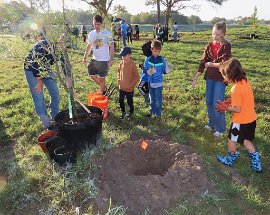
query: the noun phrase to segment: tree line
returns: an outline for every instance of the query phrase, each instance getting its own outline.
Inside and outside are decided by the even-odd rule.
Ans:
[[[60,17],[63,13],[59,11],[54,12],[49,10],[49,6],[45,4],[46,6],[42,11],[36,1],[35,5],[31,4],[30,6],[25,3],[21,1],[10,1],[12,2],[0,4],[0,25],[7,25],[16,23],[21,23],[30,16],[43,16],[48,15],[48,11],[51,17]],[[125,20],[129,23],[144,24],[154,24],[158,23],[166,24],[166,11],[160,11],[159,19],[157,16],[157,11],[146,12],[142,12],[138,14],[134,15],[130,14],[124,6],[119,5],[115,5],[112,9],[112,13],[106,15],[108,21],[112,21],[117,17],[121,18]],[[224,18],[219,17],[215,17],[209,21],[204,21],[198,16],[193,15],[189,16],[189,17],[179,13],[178,11],[173,11],[170,15],[171,22],[176,22],[179,24],[187,25],[190,24],[194,25],[198,24],[205,23],[213,24],[220,21],[224,21],[228,24],[253,25],[254,21],[254,13],[249,17],[238,17],[237,19],[233,19],[229,20]],[[80,10],[65,10],[66,19],[72,24],[90,23],[94,14],[98,13],[98,9],[93,8],[86,11]],[[270,24],[270,20],[257,20],[263,24]],[[35,1],[31,1],[32,3]]]

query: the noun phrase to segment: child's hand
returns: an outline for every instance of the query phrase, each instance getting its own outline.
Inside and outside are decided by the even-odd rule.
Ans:
[[[215,107],[218,111],[222,113],[228,110],[229,105],[224,102],[226,101],[222,102],[221,100],[218,100],[218,103]]]
[[[148,75],[152,75],[156,73],[156,69],[153,67],[152,67],[148,69],[147,73]]]

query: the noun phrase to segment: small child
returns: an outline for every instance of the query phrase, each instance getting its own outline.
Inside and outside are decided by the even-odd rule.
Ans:
[[[150,100],[149,95],[148,78],[148,76],[147,74],[143,72],[143,64],[140,64],[139,66],[142,70],[142,75],[141,73],[140,81],[138,85],[138,89],[141,94],[144,98],[144,103],[149,104]],[[152,55],[151,46],[152,41],[148,41],[142,45],[142,49],[143,53],[146,57],[146,58]]]
[[[242,144],[247,149],[249,158],[251,162],[251,170],[257,172],[261,172],[262,168],[260,156],[259,152],[256,150],[252,142],[254,138],[255,134],[256,122],[256,114],[254,108],[254,99],[252,87],[246,77],[246,73],[244,72],[240,63],[236,58],[231,58],[222,64],[219,69],[225,81],[229,82],[234,84],[231,90],[231,105],[227,104],[219,100],[218,99],[219,104],[216,106],[217,110],[221,112],[228,111],[232,112],[232,121],[229,132],[228,137],[227,145],[228,149],[228,154],[225,156],[217,155],[217,160],[225,165],[232,166],[237,159],[240,155],[240,153],[237,149],[237,143]]]
[[[122,48],[119,54],[122,58],[122,60],[119,65],[118,68],[118,74],[119,94],[119,104],[120,106],[121,114],[119,118],[122,120],[126,118],[126,117],[129,118],[133,115],[134,111],[133,98],[134,94],[134,90],[137,85],[139,81],[139,74],[136,66],[131,57],[131,50],[130,48],[126,46],[126,47]],[[127,102],[129,107],[129,113],[126,114],[124,101],[125,97],[127,98]]]
[[[161,48],[161,42],[157,40],[155,40],[151,43],[151,47],[152,55],[146,58],[144,64],[143,73],[148,75],[149,90],[150,96],[150,113],[145,116],[150,117],[154,115],[159,118],[161,118],[162,106],[162,101],[163,79],[163,74],[166,74],[166,62],[164,58],[165,57],[160,56]]]

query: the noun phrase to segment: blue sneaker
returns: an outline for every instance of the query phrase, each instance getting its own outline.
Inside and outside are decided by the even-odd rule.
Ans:
[[[228,152],[226,156],[217,155],[217,160],[223,164],[225,165],[232,166],[236,160],[237,160],[240,155],[240,152],[236,151],[235,153],[231,152]]]
[[[262,172],[262,168],[260,156],[259,152],[255,151],[256,152],[249,152],[248,155],[250,159],[251,163],[251,167],[250,165],[252,171],[257,172]]]

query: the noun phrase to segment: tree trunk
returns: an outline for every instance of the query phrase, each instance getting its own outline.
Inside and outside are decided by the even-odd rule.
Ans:
[[[157,23],[160,23],[160,0],[157,0]]]

